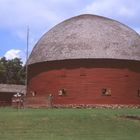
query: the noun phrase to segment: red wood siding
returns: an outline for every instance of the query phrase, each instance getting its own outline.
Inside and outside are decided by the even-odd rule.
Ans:
[[[43,63],[34,64],[29,66],[28,87],[27,101],[27,105],[32,106],[46,106],[47,102],[47,98],[50,93],[54,95],[53,104],[59,104],[63,105],[64,104],[140,104],[140,97],[138,97],[138,90],[140,87],[140,62],[133,61],[115,60],[67,60],[65,61],[58,61]],[[111,90],[111,96],[102,96],[102,88],[106,88]],[[57,94],[60,89],[66,89],[66,95],[61,97]],[[34,98],[31,94],[31,90],[36,92],[36,96]]]

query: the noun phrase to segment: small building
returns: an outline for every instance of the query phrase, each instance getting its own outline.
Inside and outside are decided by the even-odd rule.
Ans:
[[[23,94],[25,94],[25,90],[26,90],[24,85],[19,85],[5,84],[0,84],[0,106],[11,106],[12,104],[12,99],[14,95],[18,93]]]
[[[86,14],[70,18],[57,25],[50,30],[42,36],[33,49],[28,61],[28,81],[27,104],[29,106],[35,107],[47,106],[47,99],[50,94],[53,94],[52,103],[54,105],[60,105],[64,106],[71,105],[77,105],[81,104],[85,105],[104,104],[118,104],[127,105],[134,104],[132,105],[140,104],[140,35],[133,30],[129,27],[115,20],[104,17],[93,15]]]

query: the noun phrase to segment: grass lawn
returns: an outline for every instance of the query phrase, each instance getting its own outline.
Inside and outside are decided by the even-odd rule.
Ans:
[[[24,109],[18,110],[10,108],[0,108],[0,140],[140,140],[140,120],[132,120],[118,117],[124,115],[134,115],[140,116],[140,109]]]

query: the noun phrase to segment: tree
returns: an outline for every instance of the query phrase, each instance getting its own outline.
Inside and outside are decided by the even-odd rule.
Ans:
[[[0,59],[0,83],[5,83],[6,79],[6,65],[7,61],[5,57],[4,57]]]
[[[15,58],[11,60],[6,60],[6,58],[4,57],[0,59],[0,83],[9,84],[25,84],[25,67],[24,67],[22,62],[21,59],[17,58]]]

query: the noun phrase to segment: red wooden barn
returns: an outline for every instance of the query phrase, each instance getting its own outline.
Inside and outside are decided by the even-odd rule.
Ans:
[[[37,107],[46,106],[49,94],[53,95],[52,101],[54,105],[77,105],[82,104],[86,105],[103,104],[124,104],[122,105],[131,104],[140,104],[140,35],[133,30],[127,26],[117,21],[104,17],[93,15],[89,15],[87,14],[74,17],[64,21],[54,27],[41,37],[41,38],[35,46],[29,58],[28,63],[28,82],[27,105]]]

